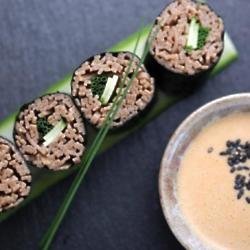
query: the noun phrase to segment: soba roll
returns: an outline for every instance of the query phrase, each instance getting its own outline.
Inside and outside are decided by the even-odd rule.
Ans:
[[[168,90],[172,91],[189,91],[204,77],[210,72],[219,60],[224,48],[224,27],[222,19],[206,4],[190,0],[176,0],[167,6],[156,20],[151,33],[152,42],[150,45],[150,49],[146,64],[150,72],[156,76],[159,83]]]
[[[22,202],[27,195],[28,195],[30,191],[31,175],[29,170],[24,160],[21,155],[17,150],[12,143],[1,137],[0,138],[0,212],[11,208],[16,206]]]
[[[103,123],[108,112],[109,111],[123,81],[130,62],[132,58],[132,54],[128,52],[120,52],[118,53],[104,53],[90,58],[80,65],[80,67],[75,70],[72,80],[72,95],[84,116],[95,128],[100,128]],[[111,129],[121,127],[133,118],[137,117],[141,112],[145,110],[153,98],[155,89],[154,83],[154,79],[149,75],[144,66],[141,66],[135,78],[127,95],[122,104],[121,108],[118,112],[111,126]],[[139,58],[135,56],[124,86],[125,88],[139,63]]]
[[[71,166],[80,162],[85,149],[84,143],[85,129],[81,115],[70,96],[62,93],[56,93],[43,96],[24,106],[20,111],[16,119],[14,130],[14,138],[17,146],[23,155],[25,159],[33,165],[40,168],[45,167],[52,170],[60,170],[67,169]]]

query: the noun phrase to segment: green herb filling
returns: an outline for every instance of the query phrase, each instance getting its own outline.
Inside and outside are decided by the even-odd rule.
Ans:
[[[108,78],[108,76],[104,75],[96,75],[91,78],[91,89],[92,93],[94,96],[97,95],[100,97],[101,97],[105,88]]]
[[[39,133],[40,138],[42,138],[53,129],[53,125],[52,125],[48,122],[46,118],[42,117],[39,117],[37,120],[37,129]]]
[[[206,43],[206,41],[210,31],[210,29],[206,27],[204,27],[200,25],[199,29],[198,38],[198,44],[197,48],[200,49],[202,49]]]

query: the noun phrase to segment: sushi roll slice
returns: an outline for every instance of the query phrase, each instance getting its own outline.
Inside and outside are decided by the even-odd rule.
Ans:
[[[113,101],[117,94],[125,76],[131,59],[133,59],[133,62],[130,71],[127,75],[126,83],[123,87],[128,83],[140,61],[138,57],[129,52],[121,52],[117,53],[103,53],[90,58],[80,65],[80,67],[75,70],[72,80],[72,95],[76,103],[81,110],[85,118],[96,128],[100,128],[104,121],[106,116],[112,105]],[[111,130],[122,126],[132,119],[138,116],[141,112],[145,110],[153,98],[155,89],[154,80],[148,73],[142,64],[137,74],[126,97],[123,102],[121,108],[118,112],[111,126]]]
[[[0,136],[0,211],[7,210],[16,206],[22,202],[28,195],[30,191],[31,175],[29,170],[22,156],[17,150],[12,143]]]
[[[152,40],[148,56],[146,60],[146,66],[151,74],[156,76],[158,81],[166,90],[175,91],[192,91],[192,88],[202,80],[213,68],[219,60],[224,48],[224,25],[222,19],[206,4],[190,0],[175,0],[165,8],[156,20],[151,33]]]
[[[43,96],[24,106],[20,111],[16,119],[14,130],[14,139],[18,148],[24,156],[25,159],[33,165],[40,168],[45,167],[52,170],[60,170],[67,169],[73,165],[79,163],[85,150],[84,142],[85,144],[85,129],[81,115],[70,96],[62,93],[56,93]]]

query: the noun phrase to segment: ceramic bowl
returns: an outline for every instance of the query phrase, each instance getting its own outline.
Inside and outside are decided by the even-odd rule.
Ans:
[[[250,93],[245,93],[241,94],[237,94],[223,97],[208,103],[197,110],[187,117],[178,128],[170,140],[167,146],[162,159],[159,177],[159,191],[161,204],[165,218],[175,236],[186,249],[192,249],[196,250],[211,249],[211,247],[202,242],[191,230],[189,226],[185,221],[179,207],[176,193],[177,181],[177,174],[180,166],[180,162],[184,152],[190,143],[203,127],[213,120],[227,115],[230,113],[239,111],[241,112],[250,111]]]

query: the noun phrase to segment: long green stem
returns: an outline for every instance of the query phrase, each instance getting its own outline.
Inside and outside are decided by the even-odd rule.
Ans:
[[[137,66],[129,82],[123,91],[123,87],[125,84],[133,62],[135,55],[133,54],[126,72],[121,84],[122,85],[120,88],[116,98],[100,130],[91,146],[86,155],[77,175],[74,180],[69,190],[52,223],[41,242],[41,249],[47,249],[49,248],[58,229],[69,207],[72,202],[79,187],[90,166],[100,147],[109,129],[111,124],[121,105],[123,100],[125,97],[145,58],[146,52],[145,54]],[[134,49],[134,54],[140,41],[140,33],[139,35]]]

